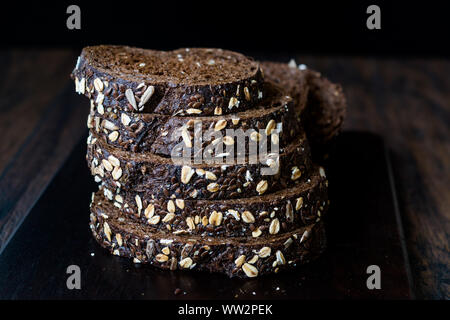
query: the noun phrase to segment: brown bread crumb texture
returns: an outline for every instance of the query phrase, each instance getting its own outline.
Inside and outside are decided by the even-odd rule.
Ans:
[[[149,152],[163,156],[180,155],[182,148],[191,148],[193,153],[195,129],[201,128],[203,136],[208,132],[220,133],[223,138],[220,143],[227,145],[236,145],[237,142],[232,133],[241,131],[247,134],[251,131],[262,132],[270,138],[270,143],[276,144],[282,147],[286,146],[302,133],[302,129],[295,115],[293,100],[288,96],[284,96],[279,92],[270,102],[270,106],[261,106],[255,109],[222,116],[211,116],[207,117],[201,116],[192,111],[192,117],[169,116],[156,114],[126,112],[113,108],[98,107],[95,103],[91,103],[91,110],[88,119],[87,126],[106,142],[113,147],[134,152]],[[203,137],[201,152],[213,139],[208,140]],[[233,130],[230,135],[226,130]]]
[[[211,236],[237,237],[246,236],[256,238],[265,238],[280,233],[290,232],[296,229],[319,221],[327,210],[328,205],[327,190],[328,183],[323,168],[316,168],[309,179],[297,186],[270,194],[246,198],[222,200],[185,200],[181,198],[170,198],[166,199],[155,197],[147,192],[114,192],[103,186],[98,193],[111,201],[104,204],[105,211],[119,209],[132,220],[147,225],[149,229],[166,231],[173,234]]]
[[[266,274],[275,273],[301,265],[317,258],[324,251],[326,244],[325,232],[321,221],[287,233],[279,234],[267,239],[257,239],[246,237],[235,238],[223,237],[204,237],[195,235],[185,236],[176,236],[160,231],[156,232],[147,226],[132,220],[118,211],[110,208],[104,210],[105,199],[100,196],[94,195],[91,207],[91,230],[98,243],[115,255],[130,258],[136,263],[147,263],[162,269],[175,270],[193,270],[223,273],[231,277],[253,278]]]
[[[148,76],[151,81],[162,84],[166,81],[178,83],[188,82],[195,86],[206,79],[202,73],[205,67],[212,73],[225,67],[226,63],[203,66],[199,61],[200,67],[190,65],[194,60],[205,61],[215,55],[231,57],[224,60],[230,64],[230,59],[234,61],[234,68],[228,77],[224,76],[220,79],[237,80],[239,76],[251,74],[252,68],[243,69],[241,73],[236,69],[240,61],[244,66],[245,56],[218,49],[181,49],[171,52],[164,52],[116,46],[85,47],[72,75],[75,79],[77,91],[86,95],[102,110],[141,112],[182,116],[205,116],[231,114],[244,110],[253,109],[262,104],[270,104],[270,94],[262,80],[259,82],[258,97],[251,105],[239,106],[241,102],[237,97],[231,97],[227,108],[223,109],[223,103],[212,96],[209,106],[205,106],[205,98],[200,92],[192,95],[186,93],[182,96],[189,96],[189,101],[184,108],[182,100],[171,96],[170,90],[162,89],[164,93],[157,98],[156,87],[139,80]],[[268,80],[282,86],[288,94],[293,97],[297,115],[302,114],[302,121],[312,145],[318,149],[326,148],[329,142],[339,133],[345,115],[346,100],[341,87],[332,83],[318,73],[309,69],[303,70],[282,63],[264,62],[261,65]],[[152,107],[147,107],[151,99],[159,101],[163,104],[172,99],[176,110],[169,112]],[[174,76],[179,63],[193,67],[189,74],[183,74],[178,78]],[[248,87],[243,88],[238,84],[235,89],[238,97],[241,88],[246,101],[251,101]],[[103,70],[106,75],[113,74],[107,80],[93,77],[96,69]],[[136,148],[135,138],[131,137],[125,142],[121,141],[121,145],[132,144],[131,148]],[[168,58],[169,69],[165,68],[161,64],[152,65]],[[118,132],[111,135],[113,140],[123,136]],[[124,79],[126,83],[139,82],[139,84],[127,88]],[[141,62],[138,69],[134,64],[141,60],[146,62]],[[125,94],[129,88],[134,96]],[[133,131],[142,130],[142,126],[135,127]],[[183,52],[188,53],[186,59],[182,58]],[[79,75],[84,67],[86,75]],[[249,81],[255,86],[256,80]],[[138,138],[138,144],[143,140]],[[188,88],[186,92],[192,92]]]
[[[128,191],[144,191],[163,198],[175,197],[183,199],[223,199],[247,197],[271,193],[280,190],[296,185],[308,178],[312,167],[308,145],[304,135],[299,137],[287,147],[281,150],[279,155],[268,153],[266,157],[256,157],[250,156],[241,164],[237,163],[233,164],[187,164],[183,159],[179,164],[170,158],[166,158],[148,153],[134,153],[121,151],[110,147],[92,133],[88,138],[87,157],[88,165],[97,182],[114,191],[121,189]],[[269,170],[270,174],[264,174],[264,170]]]
[[[281,63],[265,61],[261,63],[266,79],[271,81],[286,89],[288,94],[294,99],[296,112],[301,116],[301,120],[306,132],[311,146],[320,150],[326,148],[330,142],[337,136],[341,129],[346,113],[346,99],[341,86],[331,82],[319,73],[310,69],[300,70],[296,67]],[[302,102],[304,98],[301,92],[305,92],[304,86],[308,87],[307,103]]]
[[[327,195],[328,182],[323,168],[313,165],[308,141],[312,144],[313,150],[326,149],[339,132],[345,115],[346,101],[340,86],[332,83],[315,71],[299,69],[290,65],[272,62],[259,62],[238,53],[220,49],[180,49],[166,52],[119,46],[95,46],[84,48],[72,74],[77,92],[90,98],[91,108],[87,123],[90,130],[86,159],[99,189],[92,197],[90,226],[96,240],[113,254],[130,258],[136,263],[147,263],[163,269],[176,270],[200,270],[223,273],[231,277],[251,278],[292,268],[317,258],[325,248],[326,240],[322,218],[329,206]],[[201,121],[203,131],[210,129],[220,132],[224,138],[214,142],[235,147],[239,142],[227,137],[226,129],[258,130],[263,129],[280,148],[279,159],[269,156],[249,165],[252,156],[247,151],[245,164],[212,164],[174,163],[169,157],[184,147],[192,147],[195,121]],[[278,162],[280,169],[276,175],[261,175],[261,168],[273,166]]]
[[[263,99],[263,77],[258,63],[253,60],[238,53],[220,49],[204,49],[200,48],[180,49],[173,51],[157,51],[121,46],[96,46],[84,48],[72,74],[78,92],[102,104],[106,108],[110,107],[125,111],[153,113],[172,115],[189,115],[185,110],[198,108],[203,116],[216,115],[216,110],[220,109],[222,114],[234,113],[252,108]]]

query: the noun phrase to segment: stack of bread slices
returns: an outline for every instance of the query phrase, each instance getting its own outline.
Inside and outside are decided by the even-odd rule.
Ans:
[[[92,196],[90,228],[99,244],[116,255],[133,259],[135,263],[147,263],[163,269],[176,270],[202,270],[223,273],[231,277],[254,277],[298,266],[314,259],[322,253],[326,243],[322,218],[328,207],[326,174],[323,168],[313,163],[310,150],[323,150],[339,131],[345,112],[345,100],[340,86],[331,83],[319,74],[295,63],[258,62],[241,54],[221,49],[191,48],[165,52],[118,46],[94,46],[84,48],[72,74],[77,92],[90,98],[90,113],[88,117],[87,163],[100,189]],[[231,152],[218,153],[212,147],[222,146],[224,150],[231,150],[244,143],[244,161],[229,157]],[[278,151],[254,155],[248,145],[256,141],[259,149],[263,140]],[[197,132],[213,132],[212,138],[196,141]],[[249,133],[245,141],[240,143],[232,133],[239,131]],[[195,157],[210,154],[213,161]],[[275,168],[271,174],[264,173],[264,168]]]

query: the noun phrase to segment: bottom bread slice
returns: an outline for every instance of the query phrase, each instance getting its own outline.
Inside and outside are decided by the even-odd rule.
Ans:
[[[90,226],[93,234],[98,243],[115,255],[130,258],[136,263],[147,263],[162,269],[175,270],[195,270],[222,273],[232,277],[251,278],[266,274],[274,273],[307,263],[316,258],[324,251],[326,244],[326,239],[324,227],[321,221],[289,232],[265,238],[237,237],[205,237],[193,235],[176,236],[162,231],[155,231],[147,226],[133,220],[110,206],[106,206],[107,212],[102,204],[108,202],[106,198],[96,199],[94,205],[91,205],[91,221]]]

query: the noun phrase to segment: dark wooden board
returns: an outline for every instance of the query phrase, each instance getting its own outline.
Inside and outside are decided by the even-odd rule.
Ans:
[[[62,166],[76,144],[85,133],[88,104],[82,96],[74,93],[74,84],[68,77],[76,61],[77,53],[62,49],[47,50],[37,49],[15,49],[0,52],[0,69],[4,72],[0,84],[0,135],[2,139],[0,146],[0,253],[53,178],[58,168]]]
[[[287,273],[248,280],[230,279],[222,275],[203,273],[164,272],[145,265],[136,265],[126,259],[110,255],[93,240],[88,227],[88,207],[91,193],[96,187],[90,176],[84,159],[85,141],[80,142],[46,191],[0,256],[0,298],[5,299],[230,299],[234,298],[259,299],[374,298],[385,299],[407,299],[412,297],[409,280],[409,267],[406,261],[392,180],[385,148],[380,137],[364,133],[351,132],[343,134],[338,140],[336,147],[330,158],[329,172],[331,208],[326,219],[329,245],[327,251],[320,259],[309,265]],[[68,290],[66,286],[66,268],[73,264],[81,266],[81,290]],[[368,290],[366,286],[366,267],[376,264],[381,268],[381,290]],[[175,288],[181,288],[186,294],[174,295]]]

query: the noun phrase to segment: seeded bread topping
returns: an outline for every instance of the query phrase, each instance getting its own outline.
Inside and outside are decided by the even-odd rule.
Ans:
[[[220,109],[222,114],[229,114],[252,108],[264,98],[263,85],[263,77],[258,63],[251,59],[235,52],[219,49],[186,48],[167,52],[141,49],[122,46],[96,46],[84,48],[72,74],[77,92],[101,103],[106,108],[111,107],[124,111],[153,113],[171,115],[188,116],[187,109],[199,109],[203,116],[215,115]]]
[[[119,189],[149,192],[155,196],[164,198],[175,197],[185,199],[222,199],[246,197],[271,193],[300,183],[309,176],[311,165],[309,149],[305,136],[298,137],[296,141],[285,148],[280,150],[281,154],[270,154],[257,157],[250,156],[244,161],[233,160],[235,164],[194,164],[182,162],[178,163],[173,159],[161,157],[150,153],[141,153],[137,154],[121,151],[110,147],[103,141],[93,134],[88,137],[87,162],[96,180],[114,192]],[[219,154],[219,159],[222,160],[223,156]]]
[[[205,135],[209,131],[220,133],[223,138],[218,142],[229,146],[237,143],[234,133],[239,132],[247,133],[253,130],[258,133],[261,129],[272,140],[268,142],[284,147],[302,132],[302,128],[295,117],[294,106],[290,97],[280,95],[272,100],[270,106],[261,106],[255,109],[222,116],[212,116],[208,117],[200,116],[195,109],[191,109],[192,117],[169,116],[150,113],[132,113],[109,108],[98,108],[95,103],[91,103],[91,110],[88,120],[88,127],[109,144],[114,147],[135,152],[149,152],[165,156],[180,155],[183,148],[191,148],[194,157],[195,134],[200,130],[202,141],[200,152],[216,138],[205,139]]]
[[[310,85],[307,71],[300,70],[296,67],[282,63],[266,61],[260,63],[266,78],[266,79],[284,88],[285,92],[293,98],[296,116],[300,116],[305,108],[307,108]]]
[[[90,98],[91,107],[87,123],[89,130],[86,160],[99,189],[92,197],[90,227],[97,242],[113,254],[168,270],[199,270],[222,273],[232,277],[252,278],[301,265],[318,257],[325,250],[326,240],[322,218],[329,206],[327,194],[328,183],[324,169],[313,164],[309,144],[311,140],[314,149],[325,148],[340,130],[345,112],[345,98],[340,87],[330,82],[318,73],[296,65],[267,62],[259,63],[238,53],[219,49],[180,49],[166,52],[119,46],[97,46],[84,48],[72,74],[77,92]],[[236,131],[246,132],[245,137],[236,135]],[[218,134],[207,137],[206,132]]]
[[[286,233],[273,235],[272,237],[256,239],[249,237],[206,237],[194,235],[175,235],[161,231],[157,231],[122,214],[117,210],[104,205],[108,200],[94,196],[91,208],[91,221],[90,226],[93,234],[98,243],[115,255],[130,258],[136,263],[147,263],[162,269],[175,270],[193,270],[223,273],[231,277],[253,278],[266,274],[275,273],[307,263],[315,259],[324,251],[326,243],[325,233],[322,222],[315,223]]]
[[[147,192],[138,192],[134,193],[121,191],[114,193],[105,187],[98,191],[96,197],[104,196],[105,198],[110,199],[109,206],[113,206],[125,213],[135,221],[139,221],[153,229],[167,231],[176,234],[198,234],[204,236],[225,236],[232,237],[247,236],[257,238],[290,231],[303,226],[319,221],[328,207],[327,190],[327,183],[323,169],[315,169],[310,179],[295,187],[264,195],[245,198],[222,200],[186,200],[179,198],[172,198],[166,199],[158,198]]]
[[[308,98],[309,103],[308,110],[305,114],[303,124],[308,133],[308,136],[311,142],[316,145],[325,145],[335,138],[340,131],[346,114],[346,99],[342,87],[338,84],[334,84],[317,72],[310,70],[308,73],[308,81],[310,85],[310,92]]]

